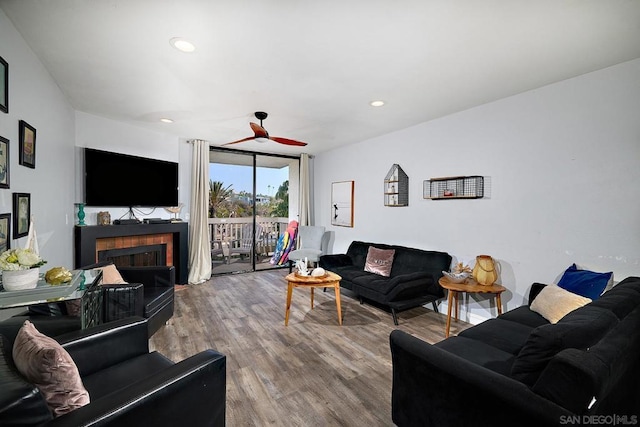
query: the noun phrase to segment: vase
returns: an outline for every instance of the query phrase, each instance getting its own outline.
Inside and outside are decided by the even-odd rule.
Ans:
[[[488,255],[480,255],[476,257],[476,263],[473,270],[473,276],[477,283],[483,285],[490,286],[494,284],[498,277],[498,273],[496,269],[496,264],[492,257]]]
[[[28,289],[32,289],[36,287],[39,279],[39,268],[32,268],[25,270],[7,270],[2,272],[2,283],[5,291],[14,291]]]
[[[84,226],[86,225],[84,221],[85,217],[84,207],[84,203],[76,203],[77,208],[78,206],[78,211],[77,215],[78,219],[78,226]]]

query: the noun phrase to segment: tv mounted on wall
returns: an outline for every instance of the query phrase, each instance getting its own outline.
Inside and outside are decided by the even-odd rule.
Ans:
[[[166,207],[178,205],[178,163],[85,148],[84,153],[84,201],[87,206],[104,207]]]

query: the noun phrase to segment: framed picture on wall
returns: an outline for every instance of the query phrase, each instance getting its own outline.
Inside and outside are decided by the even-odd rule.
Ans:
[[[354,215],[354,181],[344,181],[342,182],[336,182],[332,183],[331,200],[331,224],[338,226],[353,227]]]
[[[20,120],[19,125],[19,164],[35,169],[36,151],[36,129],[23,120]]]
[[[31,202],[29,193],[13,193],[13,238],[16,239],[27,235],[29,230],[30,216]]]
[[[6,189],[10,188],[9,183],[9,168],[10,164],[9,157],[9,140],[0,136],[0,188]]]
[[[2,253],[8,249],[10,249],[10,243],[11,213],[5,213],[0,215],[0,253]]]
[[[8,64],[1,56],[0,59],[0,111],[8,114],[9,96],[8,98],[9,80],[8,73],[9,69]]]

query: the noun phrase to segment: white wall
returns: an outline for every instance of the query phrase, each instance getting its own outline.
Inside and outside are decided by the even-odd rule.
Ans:
[[[315,222],[335,231],[334,253],[344,253],[352,240],[390,243],[446,252],[465,261],[473,260],[477,254],[491,254],[502,266],[501,281],[510,290],[502,299],[509,309],[523,304],[532,282],[553,283],[573,261],[596,271],[614,271],[616,281],[640,273],[640,167],[640,60],[635,60],[425,123],[397,132],[318,155],[315,161]],[[422,198],[423,179],[457,175],[481,175],[487,177],[488,197],[477,200],[426,200]],[[331,182],[355,180],[355,228],[331,227],[330,222],[330,194]],[[409,176],[410,206],[401,208],[383,207],[383,179],[393,163],[399,163]],[[470,300],[471,321],[496,315],[486,299]]]
[[[73,262],[74,188],[74,112],[55,83],[4,13],[0,9],[0,55],[9,63],[9,114],[0,113],[0,135],[10,140],[10,189],[0,189],[0,213],[11,213],[13,220],[12,203],[12,192],[31,193],[31,212],[35,219],[41,256],[49,262],[44,268],[58,266],[73,267]],[[19,120],[24,120],[36,129],[36,168],[32,169],[18,164],[18,148]],[[11,241],[11,247],[24,247],[26,237]]]
[[[179,202],[185,203],[185,209],[180,213],[183,219],[188,212],[189,196],[189,187],[192,146],[174,135],[156,132],[144,128],[82,112],[76,112],[76,130],[75,139],[77,147],[76,154],[76,191],[77,200],[82,200],[82,188],[83,178],[81,174],[83,169],[82,148],[91,148],[144,157],[175,162],[179,162]],[[106,207],[102,208],[85,208],[86,215],[85,222],[90,225],[97,225],[97,213],[101,211],[109,211],[112,221],[121,217],[128,218],[128,209],[124,208]],[[173,215],[161,208],[135,208],[135,214],[140,219],[147,217],[158,218],[169,218]]]
[[[137,156],[177,162],[179,158],[178,138],[176,136],[158,132],[110,119],[76,111],[76,145],[80,147],[86,147],[105,150]]]

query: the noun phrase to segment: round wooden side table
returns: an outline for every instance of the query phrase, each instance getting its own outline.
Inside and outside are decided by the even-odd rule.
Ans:
[[[319,287],[328,288],[334,288],[339,325],[342,325],[342,319],[340,293],[340,284],[341,276],[338,275],[332,272],[327,271],[326,275],[322,277],[304,276],[300,276],[294,272],[287,275],[285,279],[288,285],[287,292],[285,318],[285,326],[287,326],[289,317],[293,289],[294,287],[309,288],[311,297],[311,309],[313,309],[314,301],[314,288]]]
[[[468,278],[464,283],[452,283],[445,275],[439,279],[439,285],[443,288],[448,290],[448,303],[447,318],[445,334],[445,338],[449,337],[451,321],[451,316],[452,306],[455,299],[455,320],[458,321],[459,295],[461,293],[487,293],[496,295],[495,296],[498,314],[502,314],[501,293],[507,290],[506,288],[500,285],[495,284],[490,286],[478,284],[473,278]]]

